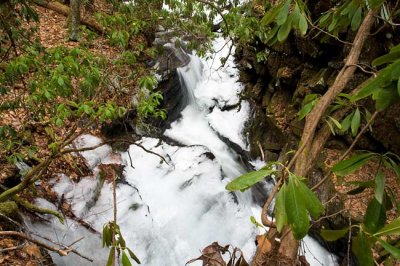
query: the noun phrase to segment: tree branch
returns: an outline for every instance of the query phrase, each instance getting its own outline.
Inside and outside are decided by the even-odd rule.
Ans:
[[[316,106],[306,118],[306,122],[301,139],[299,148],[288,165],[289,171],[294,164],[294,174],[300,176],[305,176],[306,170],[310,164],[309,157],[310,151],[317,127],[322,117],[325,113],[329,106],[340,92],[343,90],[354,74],[362,48],[368,36],[374,22],[374,17],[379,9],[378,8],[368,12],[357,32],[350,51],[346,59],[345,65],[338,74],[333,84],[323,96],[321,97]],[[293,236],[290,230],[287,236],[283,239],[279,249],[279,255],[293,259],[296,259],[298,248],[298,241]]]
[[[85,259],[91,262],[94,260],[82,255],[74,249],[73,249],[69,247],[64,247],[63,249],[55,247],[31,237],[23,233],[15,231],[0,231],[0,236],[12,236],[21,238],[29,241],[42,247],[43,247],[48,250],[53,251],[57,253],[61,256],[66,256],[71,252],[72,252]]]
[[[68,17],[70,12],[69,7],[60,3],[61,2],[42,0],[33,0],[34,3],[45,8],[55,11],[67,17]],[[86,18],[81,18],[81,24],[85,25],[101,34],[107,34],[107,33],[106,29],[97,22],[94,18],[88,17]]]

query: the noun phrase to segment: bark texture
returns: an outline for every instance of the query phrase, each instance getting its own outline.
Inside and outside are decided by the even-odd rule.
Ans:
[[[80,16],[80,0],[71,0],[70,3],[70,11],[69,20],[70,26],[69,24],[70,31],[69,40],[72,41],[78,41],[79,37]]]

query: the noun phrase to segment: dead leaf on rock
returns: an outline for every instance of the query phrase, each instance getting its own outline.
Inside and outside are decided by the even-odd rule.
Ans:
[[[42,258],[42,254],[41,254],[40,250],[37,245],[33,244],[29,244],[31,245],[26,245],[23,250],[30,256],[36,258]]]
[[[263,235],[257,235],[256,240],[257,238],[258,247],[257,247],[260,251],[261,249],[262,254],[264,254],[268,253],[271,249],[271,244],[269,240],[267,239],[267,235],[265,234]]]

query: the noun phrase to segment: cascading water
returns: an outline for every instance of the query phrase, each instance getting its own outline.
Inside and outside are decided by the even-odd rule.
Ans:
[[[158,266],[166,266],[185,265],[186,261],[199,256],[201,249],[215,241],[223,245],[229,244],[241,248],[248,260],[255,252],[254,238],[258,231],[249,219],[251,215],[259,217],[260,208],[252,203],[250,192],[233,194],[225,190],[226,183],[244,172],[235,152],[219,138],[219,134],[245,149],[246,145],[241,133],[249,113],[249,103],[240,102],[238,96],[243,87],[237,82],[238,74],[232,60],[228,60],[223,68],[219,66],[219,60],[229,50],[222,38],[215,43],[215,50],[225,47],[214,59],[202,60],[195,56],[190,56],[190,64],[177,70],[187,90],[186,107],[178,118],[164,134],[184,146],[171,145],[159,139],[145,137],[140,141],[141,145],[165,158],[168,163],[134,145],[129,148],[129,153],[114,154],[107,145],[95,150],[82,153],[97,176],[99,163],[118,163],[122,161],[125,166],[124,178],[117,186],[118,203],[118,223],[128,245],[141,260],[143,265]],[[86,178],[76,184],[64,176],[59,176],[54,182],[54,189],[59,195],[70,203],[75,214],[101,233],[102,225],[113,219],[112,186],[106,182],[99,192],[99,182],[94,178]],[[65,242],[71,242],[82,236],[86,237],[75,246],[80,252],[96,260],[93,265],[104,265],[107,255],[107,250],[101,250],[101,240],[99,235],[93,234],[76,222],[68,219],[66,225],[61,225],[52,217],[48,217],[52,226],[42,223],[28,223],[30,229],[50,238]],[[87,261],[71,253],[67,258],[53,257],[57,265],[88,265]],[[317,261],[311,256],[307,257],[310,262],[319,265],[318,261],[328,266],[332,261],[322,249],[312,255],[321,257]],[[93,136],[82,136],[77,145],[81,147],[95,145],[101,141]],[[239,110],[222,111],[224,106],[240,106]],[[51,204],[43,200],[38,203],[49,208],[56,208]],[[314,246],[313,242],[306,242]]]

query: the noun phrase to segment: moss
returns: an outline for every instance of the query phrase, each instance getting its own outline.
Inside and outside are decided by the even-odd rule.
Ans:
[[[18,205],[13,201],[6,201],[8,202],[4,202],[0,203],[0,213],[6,216],[11,218],[15,218],[18,217]]]

